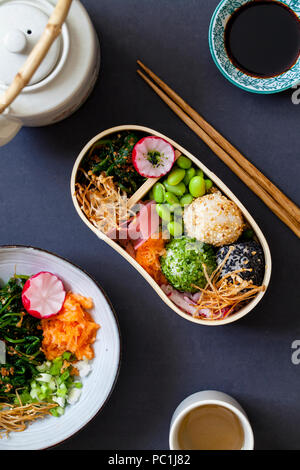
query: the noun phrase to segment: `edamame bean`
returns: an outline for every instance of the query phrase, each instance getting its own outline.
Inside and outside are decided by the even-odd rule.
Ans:
[[[150,200],[154,200],[153,188],[152,186],[151,190],[150,190],[148,195]]]
[[[193,168],[188,169],[186,172],[186,174],[183,181],[186,186],[188,186],[191,179],[196,175],[196,171],[195,168],[191,167]]]
[[[170,192],[166,192],[165,195],[165,199],[167,203],[171,205],[175,204],[179,204],[179,201],[177,197],[174,193]]]
[[[186,187],[184,183],[182,182],[175,186],[169,185],[167,181],[167,180],[163,182],[163,183],[165,187],[168,192],[171,192],[177,196],[180,197],[184,195],[186,191]]]
[[[205,182],[206,192],[210,190],[212,188],[213,184],[213,182],[209,179],[205,179]]]
[[[165,189],[164,185],[158,182],[153,186],[153,196],[154,200],[158,203],[163,203],[165,199]]]
[[[174,215],[174,219],[178,219],[182,220],[183,212],[182,206],[178,203],[176,205],[176,203],[171,206],[170,207],[171,213],[172,211]]]
[[[197,168],[196,171],[196,176],[200,176],[204,177],[204,175],[203,171],[199,168]]]
[[[181,224],[177,222],[173,221],[169,223],[167,227],[168,229],[168,230],[173,237],[177,238],[181,237],[183,233],[183,229],[182,224]]]
[[[172,186],[174,186],[178,184],[184,179],[185,175],[185,170],[180,168],[174,168],[169,174],[167,178],[167,183]]]
[[[190,194],[185,194],[185,195],[181,197],[180,202],[181,206],[183,206],[191,204],[193,200],[193,196]]]
[[[189,190],[190,194],[194,197],[199,197],[205,195],[206,191],[204,178],[201,176],[196,176],[192,178],[189,184]]]
[[[187,169],[191,168],[192,164],[191,160],[188,158],[182,155],[177,159],[176,163],[179,168],[187,170]]]
[[[156,211],[159,216],[163,221],[170,222],[171,218],[171,214],[170,209],[167,204],[156,204]]]

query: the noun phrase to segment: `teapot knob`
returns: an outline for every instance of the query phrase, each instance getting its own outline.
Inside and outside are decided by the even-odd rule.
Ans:
[[[23,52],[27,44],[27,42],[25,34],[21,31],[17,29],[8,32],[4,38],[4,44],[9,51],[13,53],[19,53]]]

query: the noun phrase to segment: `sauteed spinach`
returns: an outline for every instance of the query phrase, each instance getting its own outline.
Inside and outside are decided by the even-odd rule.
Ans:
[[[133,133],[126,131],[114,134],[108,139],[102,139],[96,142],[91,148],[83,160],[82,166],[85,171],[91,171],[97,175],[104,171],[107,176],[113,176],[116,184],[130,196],[142,185],[145,179],[137,173],[132,163],[131,157],[134,145],[140,140],[141,136],[139,133]]]
[[[41,350],[42,336],[42,331],[39,320],[25,313],[22,303],[21,295],[23,287],[28,277],[15,275],[8,282],[0,291],[0,340],[4,341],[6,348],[6,364],[0,364],[0,402],[13,402],[16,397],[16,391],[22,394],[30,389],[30,383],[33,377],[38,374],[36,367],[44,361],[45,357]]]

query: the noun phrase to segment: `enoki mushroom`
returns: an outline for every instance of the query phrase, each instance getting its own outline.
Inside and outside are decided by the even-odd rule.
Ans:
[[[28,423],[44,417],[50,414],[51,409],[56,408],[54,407],[59,406],[55,403],[35,403],[24,405],[20,404],[16,404],[0,403],[0,439],[4,433],[7,435],[11,432],[21,432],[25,430]]]
[[[120,193],[120,189],[115,186],[112,176],[106,177],[104,173],[102,173],[98,176],[94,175],[90,170],[87,174],[84,170],[80,169],[84,174],[89,183],[86,187],[76,182],[76,190],[75,194],[82,210],[88,219],[100,230],[106,234],[114,230],[118,227],[120,221],[126,220],[131,213],[127,207],[127,196]]]
[[[228,252],[224,260],[212,274],[209,278],[207,273],[206,266],[203,264],[203,271],[207,280],[207,284],[204,289],[197,286],[194,286],[201,291],[201,296],[198,301],[195,316],[201,318],[200,310],[207,309],[211,312],[211,317],[204,316],[206,320],[214,320],[222,318],[225,318],[235,311],[238,306],[256,296],[257,293],[265,290],[265,286],[255,286],[252,281],[243,279],[240,275],[243,272],[249,271],[249,269],[242,269],[231,272],[221,278],[220,277],[220,273],[228,258],[233,248],[228,250]]]

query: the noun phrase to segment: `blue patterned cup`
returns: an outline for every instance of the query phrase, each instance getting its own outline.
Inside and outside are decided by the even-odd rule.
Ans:
[[[249,0],[222,0],[216,9],[211,20],[209,31],[209,46],[214,61],[221,72],[230,82],[244,90],[255,93],[268,94],[280,92],[289,89],[299,83],[300,79],[300,56],[294,65],[287,71],[277,76],[269,78],[260,78],[248,75],[236,67],[231,61],[227,53],[225,46],[225,40],[224,36],[226,24],[233,13],[241,6],[249,2]],[[278,0],[294,11],[300,20],[300,0]]]

